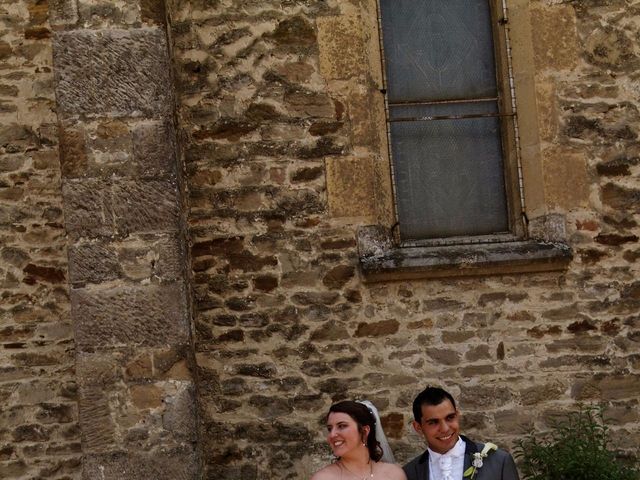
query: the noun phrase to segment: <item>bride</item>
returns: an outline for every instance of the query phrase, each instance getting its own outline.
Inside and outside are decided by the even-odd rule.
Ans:
[[[386,441],[376,408],[369,402],[342,401],[331,406],[327,418],[327,440],[337,460],[314,474],[311,480],[407,480],[404,471],[394,463],[385,463],[388,461],[393,462],[393,456]]]

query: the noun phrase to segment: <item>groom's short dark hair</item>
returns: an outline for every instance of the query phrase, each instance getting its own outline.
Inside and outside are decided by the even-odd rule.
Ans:
[[[427,405],[436,406],[448,399],[456,410],[456,404],[452,395],[443,389],[438,387],[430,387],[432,386],[426,388],[415,397],[412,408],[415,421],[421,423],[422,413],[422,406]]]

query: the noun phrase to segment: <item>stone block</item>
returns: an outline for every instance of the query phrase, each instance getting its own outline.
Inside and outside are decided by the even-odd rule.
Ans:
[[[154,231],[178,231],[179,210],[177,186],[175,182],[165,181],[150,181],[144,182],[124,181],[113,184],[112,193],[112,203],[117,233],[126,234]]]
[[[304,49],[313,46],[316,41],[315,33],[312,25],[303,16],[294,16],[280,21],[271,36],[275,42],[285,49],[295,51]]]
[[[357,337],[377,337],[393,335],[399,330],[399,322],[396,320],[390,319],[392,320],[385,320],[377,322],[367,323],[359,323],[355,335]]]
[[[63,192],[66,224],[67,232],[74,238],[108,236],[117,234],[126,235],[140,232],[177,230],[179,212],[178,211],[177,186],[172,181],[141,181],[137,182],[124,180],[115,182],[96,179],[67,180],[63,185]]]
[[[559,130],[558,119],[558,110],[555,84],[550,80],[537,82],[535,91],[538,116],[538,122],[540,139],[551,142],[557,135]]]
[[[108,395],[102,388],[86,387],[81,390],[79,401],[79,412],[81,433],[84,452],[93,452],[108,451],[116,447],[115,426],[114,421],[111,416],[111,410],[108,401]]]
[[[640,378],[636,375],[627,374],[629,375],[597,375],[590,379],[577,379],[571,390],[571,396],[578,401],[592,400],[601,401],[607,401],[627,399],[637,399],[640,395]]]
[[[78,20],[78,15],[77,0],[49,0],[49,18],[50,24],[54,27],[62,27],[74,25]]]
[[[76,332],[76,347],[81,351],[103,347],[143,345],[148,346],[179,345],[186,343],[188,339],[188,324],[184,291],[180,285],[173,284],[164,286],[122,287],[95,291],[71,290],[72,314]]]
[[[197,432],[196,419],[196,405],[195,394],[192,382],[180,382],[178,390],[173,394],[164,398],[165,410],[162,420],[164,428],[171,433],[178,440],[189,442],[195,441]]]
[[[145,234],[137,236],[131,236],[121,242],[114,242],[98,241],[78,243],[69,248],[69,265],[71,282],[75,286],[82,286],[88,283],[101,283],[119,278],[141,281],[158,278],[164,281],[172,281],[181,278],[183,270],[183,261],[184,253],[177,235],[163,234]]]
[[[578,49],[579,44],[574,6],[568,5],[541,6],[531,9],[531,17],[534,53],[537,70],[552,69],[557,70],[574,69],[579,58]]]
[[[107,236],[115,234],[115,225],[111,201],[109,193],[110,188],[108,184],[99,180],[74,180],[64,182],[62,188],[65,222],[66,229],[72,238],[84,237]]]
[[[121,30],[114,29],[97,31],[77,30],[56,33],[54,37],[54,69],[56,77],[56,90],[59,112],[68,115],[72,114],[127,116],[132,115],[167,116],[172,108],[169,74],[170,68],[165,32],[160,29],[143,29]]]
[[[561,148],[549,148],[543,151],[543,164],[546,196],[549,204],[567,210],[577,208],[588,204],[589,188],[590,184],[584,154],[565,150]]]
[[[164,281],[177,280],[181,278],[184,270],[185,255],[178,235],[166,234],[145,234],[135,237],[130,237],[122,243],[113,244],[118,253],[118,260],[122,268],[123,274],[127,279],[140,280],[158,278]]]
[[[41,147],[40,142],[36,134],[31,128],[14,123],[8,123],[0,126],[0,149],[2,149],[2,153],[13,153],[22,152],[30,150],[36,150]]]
[[[334,217],[350,217],[371,216],[375,215],[375,179],[374,162],[368,158],[340,157],[330,157],[326,159],[327,193],[330,214]]]
[[[351,265],[340,265],[333,268],[324,276],[322,281],[324,285],[331,289],[339,289],[343,287],[354,277],[355,273],[355,267]]]
[[[114,248],[104,243],[92,242],[94,243],[87,243],[77,244],[69,248],[69,266],[70,280],[73,285],[82,285],[86,283],[99,283],[119,278],[122,270],[118,261]]]
[[[302,117],[332,118],[335,114],[334,105],[330,98],[327,94],[301,89],[295,89],[284,94],[284,100],[290,113],[294,115]]]
[[[122,366],[125,361],[126,356],[123,352],[112,351],[103,353],[91,353],[79,352],[76,357],[76,370],[77,380],[81,388],[86,388],[88,392],[93,388],[107,390],[111,389],[113,385],[123,380]]]
[[[530,415],[520,410],[508,410],[497,412],[494,417],[496,426],[499,432],[511,434],[520,434],[518,435],[526,434],[532,431],[534,427],[534,422]]]
[[[81,128],[75,128],[61,124],[59,125],[60,151],[60,162],[63,177],[70,178],[82,176],[86,172],[88,161],[86,146],[85,131]]]
[[[310,340],[315,343],[318,342],[329,341],[334,342],[340,340],[347,340],[351,337],[345,326],[335,321],[330,321],[325,323],[314,331],[311,335]]]
[[[137,169],[137,174],[144,177],[153,177],[169,175],[175,175],[176,168],[175,149],[175,132],[172,124],[168,121],[159,121],[140,124],[133,130],[133,145],[134,159]]]
[[[165,0],[140,0],[141,17],[143,22],[164,26],[166,23],[166,17]]]
[[[636,213],[640,212],[640,190],[623,186],[613,183],[607,183],[601,187],[601,196],[603,204],[613,210],[621,212]]]
[[[333,17],[322,17],[317,20],[318,34],[318,41],[320,53],[320,71],[326,80],[346,79],[363,75],[368,69],[365,53],[363,32],[361,26],[363,21],[356,15],[344,15]]]
[[[153,409],[162,407],[164,393],[162,388],[154,384],[142,384],[140,385],[134,385],[130,387],[130,396],[132,404],[139,409]]]
[[[102,480],[121,480],[125,478],[132,480],[191,480],[197,477],[197,465],[195,453],[190,447],[154,453],[121,452],[100,454],[87,454],[84,458],[83,480],[92,480],[100,478]]]

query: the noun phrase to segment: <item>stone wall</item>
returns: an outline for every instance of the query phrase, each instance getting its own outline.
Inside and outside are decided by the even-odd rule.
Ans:
[[[0,477],[8,479],[37,478],[66,479],[77,478],[80,470],[80,438],[78,426],[77,390],[74,372],[74,341],[70,317],[66,246],[60,184],[60,174],[51,53],[51,36],[46,2],[15,0],[0,3],[0,334]]]
[[[51,21],[56,29],[53,39],[55,80],[65,223],[69,246],[69,285],[76,346],[76,373],[83,460],[82,479],[110,479],[133,478],[192,479],[197,472],[194,384],[191,373],[190,307],[182,203],[181,170],[177,164],[178,148],[174,125],[174,95],[163,1],[109,2],[82,0],[53,2],[50,7]]]
[[[330,403],[345,398],[369,398],[378,406],[399,462],[407,460],[424,447],[410,427],[410,400],[428,383],[442,384],[459,398],[466,433],[511,448],[524,433],[546,429],[551,418],[583,401],[603,401],[621,453],[636,456],[640,447],[640,399],[639,165],[637,80],[639,7],[629,0],[510,0],[514,45],[529,35],[530,56],[513,62],[527,69],[528,95],[519,98],[526,158],[538,155],[540,174],[526,176],[525,195],[538,213],[563,218],[574,257],[566,271],[367,283],[359,271],[356,232],[358,226],[393,223],[375,0],[187,0],[183,1],[19,0],[0,4],[0,217],[2,300],[0,307],[0,474],[1,478],[108,479],[190,478],[259,480],[305,478],[331,459],[324,438],[324,415]]]
[[[377,50],[376,13],[374,1],[177,1],[171,11],[179,97],[179,121],[186,143],[196,331],[196,353],[199,372],[205,478],[304,478],[330,458],[323,440],[323,415],[332,400],[367,397],[377,404],[401,462],[421,450],[421,441],[409,430],[411,398],[427,383],[442,383],[460,399],[467,433],[510,447],[524,433],[544,428],[555,414],[573,408],[576,401],[605,401],[621,450],[637,453],[639,443],[638,270],[637,102],[633,84],[637,60],[635,10],[628,2],[521,2],[530,18],[535,70],[535,101],[528,106],[536,110],[545,183],[537,188],[548,212],[565,215],[574,260],[565,272],[368,284],[359,277],[355,237],[356,227],[388,219],[383,193],[388,177]]]

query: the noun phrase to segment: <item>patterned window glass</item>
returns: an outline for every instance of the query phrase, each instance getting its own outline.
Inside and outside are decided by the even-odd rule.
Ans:
[[[505,233],[509,230],[494,53],[489,0],[380,0],[392,155],[398,217],[402,240],[410,240]]]

